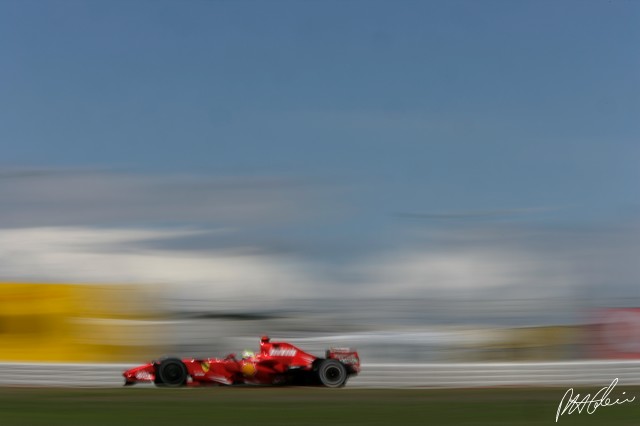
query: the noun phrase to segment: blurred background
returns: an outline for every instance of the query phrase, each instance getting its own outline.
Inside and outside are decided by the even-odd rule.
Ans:
[[[0,242],[0,361],[139,362],[168,353],[215,356],[257,347],[259,335],[268,334],[321,354],[329,346],[356,346],[364,363],[610,359],[640,358],[640,116],[640,3],[619,1],[510,2],[504,1],[191,1],[65,2],[9,1],[0,3]]]

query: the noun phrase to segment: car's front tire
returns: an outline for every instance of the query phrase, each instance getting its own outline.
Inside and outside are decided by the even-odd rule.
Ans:
[[[161,361],[156,367],[156,384],[160,386],[175,387],[183,386],[186,384],[188,375],[187,368],[181,360],[176,358],[168,358]]]
[[[347,368],[340,362],[334,359],[325,359],[319,365],[317,373],[321,384],[327,387],[335,388],[344,386],[348,378]]]

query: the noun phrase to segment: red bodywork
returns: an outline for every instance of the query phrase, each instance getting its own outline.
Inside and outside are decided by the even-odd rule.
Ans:
[[[326,353],[326,358],[319,358],[285,342],[272,342],[265,335],[261,340],[259,353],[252,357],[240,359],[231,354],[222,359],[214,358],[196,358],[168,359],[156,361],[127,370],[123,374],[126,385],[142,382],[151,382],[160,385],[178,386],[185,385],[194,386],[208,384],[232,385],[237,384],[271,385],[286,384],[323,384],[333,387],[343,386],[347,377],[360,373],[360,360],[357,352],[349,349],[329,349]],[[334,367],[333,376],[343,371],[346,375],[343,382],[337,377],[334,386],[319,378],[319,374],[324,377],[325,373],[318,373],[330,364]],[[169,371],[162,372],[162,365],[167,362],[174,364],[175,376]],[[175,380],[171,379],[163,381],[163,376],[177,377]],[[180,361],[187,370],[181,372]],[[183,382],[180,378],[182,373],[186,373]],[[336,363],[340,363],[343,367],[337,366]],[[332,371],[328,372],[330,378]]]

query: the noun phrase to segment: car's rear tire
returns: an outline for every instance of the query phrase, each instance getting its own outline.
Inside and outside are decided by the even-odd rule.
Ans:
[[[161,361],[156,367],[156,384],[160,386],[175,387],[183,386],[186,384],[188,375],[187,368],[181,360],[176,358],[168,358]]]
[[[335,388],[344,386],[348,378],[347,368],[340,362],[334,359],[324,359],[319,365],[317,373],[321,384],[327,387]]]

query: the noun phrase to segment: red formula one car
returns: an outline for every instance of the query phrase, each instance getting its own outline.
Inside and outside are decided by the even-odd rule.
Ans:
[[[152,382],[160,386],[175,387],[189,385],[194,386],[208,384],[232,385],[237,384],[272,385],[322,385],[328,387],[339,387],[344,386],[348,378],[360,372],[360,360],[357,352],[349,349],[328,349],[325,358],[320,358],[303,351],[287,342],[273,342],[266,336],[262,336],[260,344],[260,352],[256,354],[244,354],[240,360],[233,354],[227,355],[224,359],[210,358],[203,359],[193,358],[166,358],[124,371],[125,385],[131,385],[138,382]]]

